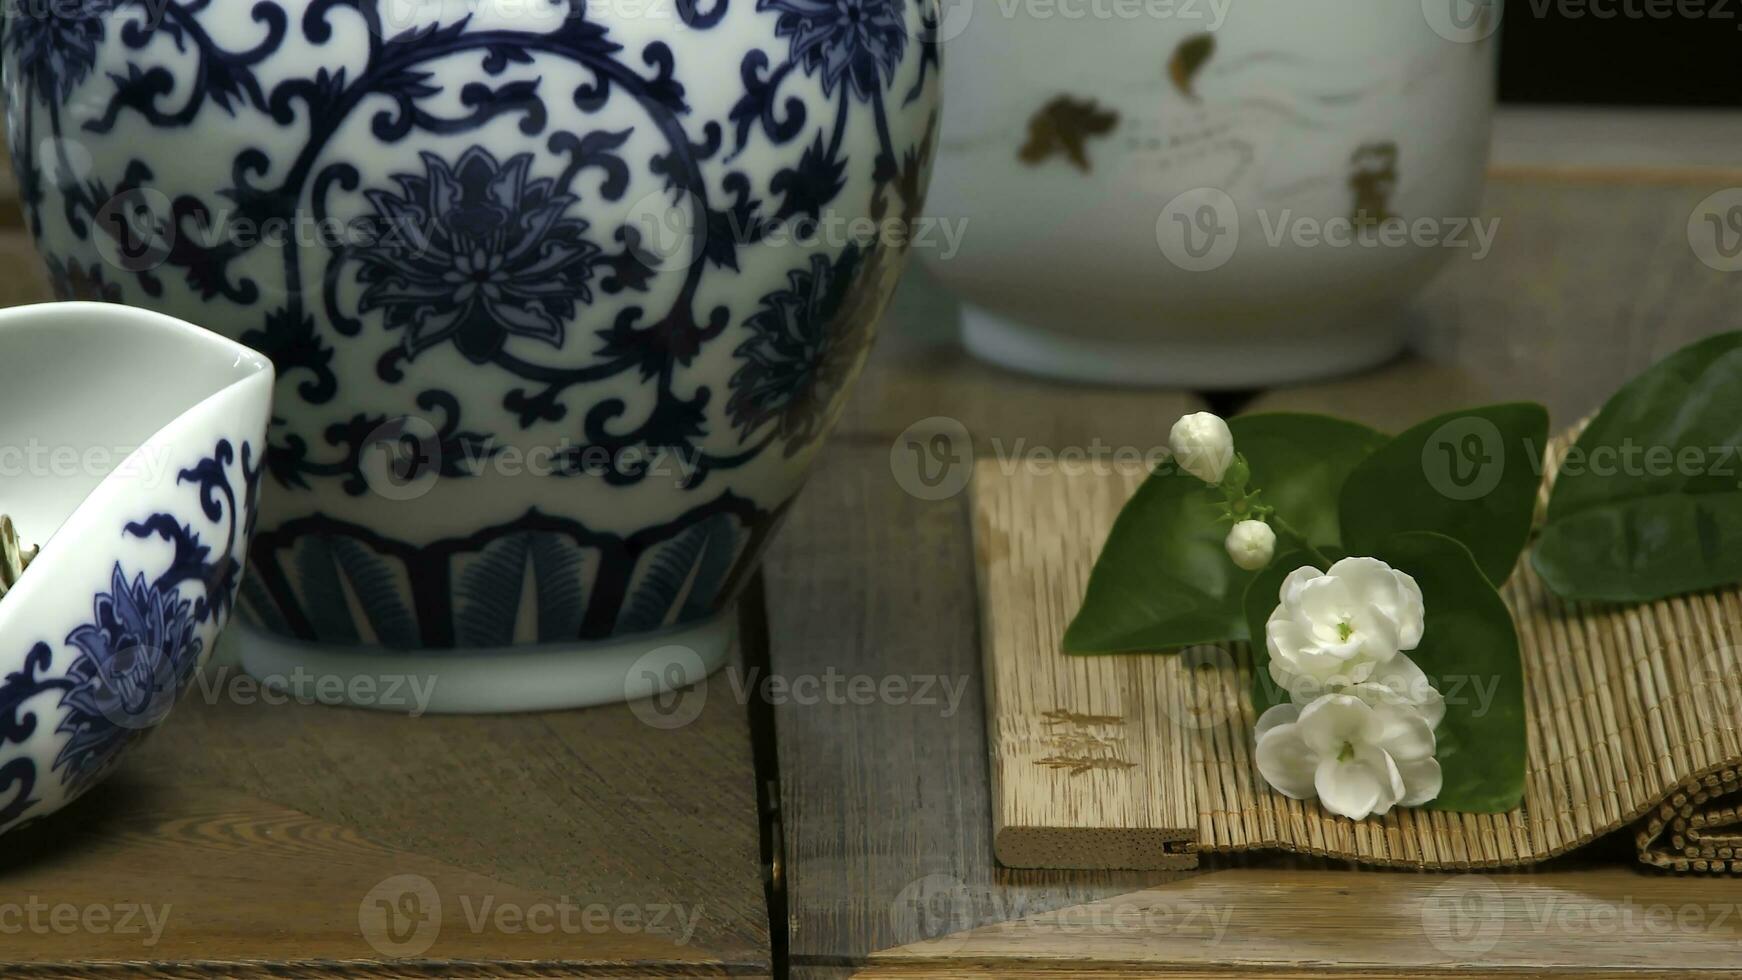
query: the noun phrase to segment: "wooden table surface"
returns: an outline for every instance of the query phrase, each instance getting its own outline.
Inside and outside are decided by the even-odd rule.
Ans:
[[[1067,873],[1000,870],[992,861],[979,635],[964,475],[974,457],[1156,447],[1177,414],[1212,404],[1222,412],[1294,409],[1335,412],[1389,428],[1481,399],[1537,398],[1564,424],[1586,413],[1628,376],[1692,338],[1742,326],[1742,276],[1706,268],[1688,247],[1689,215],[1713,191],[1742,185],[1742,140],[1708,139],[1704,120],[1664,135],[1652,116],[1540,123],[1505,115],[1485,212],[1503,222],[1494,253],[1478,263],[1459,257],[1415,305],[1411,356],[1356,378],[1269,392],[1221,395],[1073,388],[1017,377],[971,362],[952,346],[950,302],[918,275],[905,282],[869,370],[744,606],[740,661],[709,681],[695,722],[650,726],[634,705],[525,717],[411,719],[322,706],[257,704],[228,665],[106,784],[57,819],[7,839],[0,851],[0,977],[612,976],[987,977],[1105,975],[1430,975],[1475,965],[1490,973],[1642,976],[1685,969],[1742,974],[1742,888],[1735,880],[1672,878],[1634,867],[1629,841],[1611,839],[1532,873],[1463,876],[1369,872],[1277,856],[1215,861],[1192,873]],[[1646,132],[1663,147],[1656,157],[1614,150],[1598,168],[1567,166],[1566,135],[1618,127]],[[0,303],[42,298],[27,244],[0,236]],[[54,926],[55,907],[141,911],[135,929]],[[913,440],[938,432],[956,449],[920,475]],[[566,908],[583,928],[534,929]],[[33,906],[46,926],[11,928]],[[380,903],[408,914],[392,929]]]

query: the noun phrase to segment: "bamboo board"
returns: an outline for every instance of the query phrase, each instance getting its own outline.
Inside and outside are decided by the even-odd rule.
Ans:
[[[1119,510],[1144,479],[1142,473],[1066,475],[986,459],[975,474],[973,511],[987,693],[996,857],[1006,866],[1081,869],[1190,867],[1197,853],[1276,849],[1389,866],[1458,870],[1539,863],[1635,822],[1641,861],[1675,871],[1742,872],[1742,590],[1725,590],[1628,608],[1565,603],[1550,594],[1525,561],[1502,591],[1518,625],[1526,684],[1529,744],[1524,805],[1502,816],[1403,809],[1358,824],[1265,787],[1251,758],[1252,709],[1246,645],[1195,648],[1172,656],[1071,657],[1060,652],[1059,639],[1078,608],[1096,556]],[[1551,448],[1550,472],[1567,443]]]

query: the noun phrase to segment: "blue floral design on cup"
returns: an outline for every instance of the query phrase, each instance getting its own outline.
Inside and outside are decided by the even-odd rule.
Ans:
[[[197,666],[204,648],[190,600],[183,599],[178,589],[158,590],[139,573],[130,584],[119,564],[115,566],[110,591],[96,595],[92,622],[75,629],[66,640],[82,652],[66,673],[72,684],[59,703],[67,712],[56,731],[70,736],[54,761],[68,785],[81,789],[102,774],[128,744],[163,719]]]

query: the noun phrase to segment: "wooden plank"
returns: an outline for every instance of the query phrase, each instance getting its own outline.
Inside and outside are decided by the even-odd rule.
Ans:
[[[773,676],[799,687],[835,676],[843,693],[857,677],[886,692],[860,698],[775,699],[793,969],[814,970],[853,966],[875,949],[1119,893],[1169,878],[1172,872],[1066,874],[999,870],[993,858],[976,607],[966,497],[926,500],[909,494],[892,478],[887,447],[837,444],[825,449],[765,567]]]
[[[861,977],[946,978],[1050,976],[1306,976],[1420,977],[1479,976],[1636,977],[1742,974],[1742,915],[1733,881],[1668,877],[1627,868],[1581,866],[1536,874],[1448,875],[1353,874],[1342,870],[1227,869],[1115,898],[878,953]]]
[[[840,674],[959,690],[960,704],[776,705],[794,972],[838,973],[872,950],[973,922],[997,920],[1158,880],[1157,874],[1029,875],[1015,879],[996,869],[992,854],[971,555],[964,491],[975,454],[1015,466],[1023,458],[1079,458],[1116,466],[1159,450],[1153,419],[1175,417],[1202,405],[1186,394],[1067,386],[1012,374],[971,360],[953,344],[953,301],[916,266],[898,293],[872,361],[766,565],[773,673],[784,681]],[[974,895],[970,920],[939,920],[926,910],[939,892]],[[948,440],[942,448],[924,437],[941,432]],[[918,481],[921,467],[935,467],[930,480]]]
[[[1186,394],[1134,389],[1070,385],[1017,374],[974,360],[955,343],[958,303],[915,260],[899,288],[868,366],[845,410],[833,440],[891,446],[904,435],[925,435],[937,430],[939,419],[957,422],[980,456],[1010,460],[1026,456],[1142,457],[1165,445],[1166,424],[1198,403]]]
[[[1712,269],[1698,259],[1689,242],[1689,225],[1703,201],[1732,184],[1601,186],[1501,180],[1489,185],[1483,217],[1501,221],[1491,255],[1477,262],[1463,253],[1451,258],[1444,273],[1410,306],[1415,350],[1411,359],[1348,379],[1266,392],[1248,406],[1247,411],[1307,411],[1337,414],[1393,431],[1439,413],[1488,401],[1531,399],[1547,404],[1557,429],[1572,425],[1645,367],[1702,336],[1742,328],[1742,306],[1735,301],[1741,274]]]
[[[1643,183],[1667,179],[1734,183],[1742,179],[1742,113],[1732,109],[1700,109],[1539,106],[1501,106],[1495,117],[1491,173],[1503,179],[1525,178],[1562,180],[1599,179],[1617,183]]]
[[[252,796],[188,779],[174,781],[132,766],[45,825],[8,837],[0,915],[0,970],[6,977],[338,977],[723,976],[736,972],[685,940],[692,910],[613,905],[582,893],[543,893],[382,844],[351,829]]]
[[[1183,394],[1065,386],[1012,374],[968,359],[953,343],[953,301],[915,265],[896,297],[870,365],[766,565],[773,674],[785,682],[835,674],[959,691],[960,702],[925,705],[887,700],[871,704],[776,704],[792,964],[796,974],[834,976],[872,950],[981,921],[993,921],[1161,879],[1155,873],[1008,877],[992,859],[971,555],[964,491],[975,454],[1012,464],[1025,457],[1125,459],[1158,449],[1153,419],[1195,410],[1200,403]],[[974,895],[969,919],[939,920],[927,910],[935,893]]]
[[[1186,729],[1202,720],[1185,708],[1194,685],[1194,658],[1183,656],[1068,657],[1058,645],[1087,585],[1097,543],[1105,540],[1120,506],[1148,475],[1140,469],[1086,480],[1029,472],[1006,476],[992,460],[981,462],[973,486],[975,539],[983,639],[995,854],[1001,864],[1017,868],[1142,869],[1196,867],[1196,857],[1182,845],[1198,841],[1199,803],[1191,775],[1200,764]]]
[[[758,976],[770,971],[770,936],[763,892],[754,771],[743,701],[725,671],[685,695],[676,726],[648,712],[647,703],[532,715],[415,717],[308,703],[319,680],[310,677],[297,704],[263,696],[257,684],[229,663],[215,663],[197,680],[168,722],[125,763],[130,772],[173,788],[192,781],[215,785],[343,828],[399,853],[418,855],[533,892],[628,909],[682,909],[695,917],[679,959]],[[262,926],[296,924],[263,901],[258,910]],[[251,957],[256,935],[240,933],[224,952]],[[520,959],[511,936],[503,936],[494,953],[503,960]],[[0,962],[6,959],[7,937],[0,933]]]

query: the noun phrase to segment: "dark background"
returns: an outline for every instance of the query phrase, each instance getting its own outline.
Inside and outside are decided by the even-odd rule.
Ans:
[[[1501,98],[1510,102],[1728,106],[1742,105],[1742,0],[1506,0],[1502,37]],[[1653,8],[1679,9],[1683,12],[1664,16],[1643,16]],[[1597,19],[1596,11],[1616,12],[1614,19]]]

